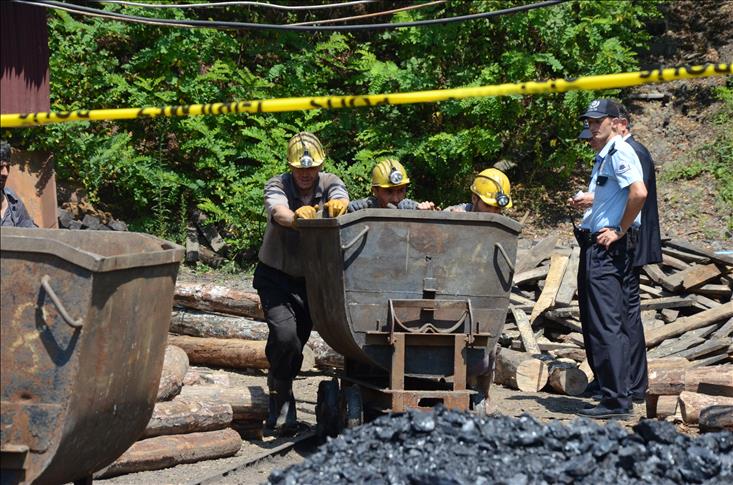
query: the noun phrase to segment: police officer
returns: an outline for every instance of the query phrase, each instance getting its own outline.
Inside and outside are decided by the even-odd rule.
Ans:
[[[0,225],[4,227],[12,226],[19,227],[37,227],[21,200],[10,188],[6,187],[6,183],[9,176],[10,170],[11,146],[5,141],[0,141],[0,198]]]
[[[474,212],[495,213],[500,214],[503,209],[512,207],[512,200],[510,194],[511,189],[508,177],[501,171],[495,168],[489,168],[479,173],[472,182],[470,189],[472,193],[470,203],[464,203],[448,207],[444,211],[455,212]]]
[[[388,158],[378,162],[372,170],[372,195],[367,198],[351,201],[348,207],[348,213],[369,208],[389,208],[417,210],[435,210],[435,205],[431,202],[417,202],[405,197],[410,180],[404,167],[398,160]]]
[[[578,289],[582,323],[590,362],[600,386],[602,397],[598,406],[580,411],[583,415],[598,418],[608,418],[628,415],[631,402],[629,396],[629,337],[627,307],[624,286],[631,264],[629,229],[640,226],[640,212],[647,194],[639,159],[631,146],[625,142],[619,134],[620,113],[617,104],[610,100],[593,100],[580,119],[587,120],[594,140],[603,146],[597,153],[590,189],[593,194],[593,202],[576,235],[582,248],[578,274]]]
[[[632,271],[628,272],[628,280],[625,285],[627,292],[630,339],[630,359],[629,391],[633,401],[640,402],[644,400],[648,384],[648,374],[645,339],[641,317],[639,288],[640,278],[640,270],[644,265],[662,262],[662,254],[656,186],[656,178],[654,162],[647,148],[635,139],[630,131],[631,127],[630,115],[624,106],[619,104],[620,115],[619,132],[623,140],[633,148],[640,161],[643,174],[643,180],[648,194],[641,211],[641,222],[635,244],[632,263]]]
[[[264,202],[268,215],[268,222],[254,275],[253,286],[258,290],[269,331],[265,352],[268,360],[269,414],[265,426],[282,434],[291,434],[297,430],[297,420],[292,384],[302,364],[302,350],[308,339],[313,325],[310,317],[299,247],[297,220],[316,218],[316,210],[323,209],[331,218],[344,214],[348,205],[348,194],[344,183],[335,175],[321,171],[325,156],[321,143],[313,133],[303,132],[295,135],[288,143],[287,160],[291,171],[271,178],[265,185]]]

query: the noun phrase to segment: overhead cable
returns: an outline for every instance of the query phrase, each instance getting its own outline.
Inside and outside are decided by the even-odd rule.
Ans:
[[[182,9],[191,8],[215,8],[233,6],[244,6],[259,7],[291,11],[328,9],[374,3],[378,0],[360,0],[337,3],[318,5],[297,5],[289,6],[263,2],[249,1],[235,1],[213,2],[190,4],[159,4],[151,3],[133,2],[122,0],[86,0],[91,2],[102,3],[116,4],[124,6],[134,6],[138,7],[159,9],[170,8],[178,8]]]
[[[341,22],[351,20],[374,17],[387,15],[405,11],[417,9],[439,4],[443,4],[447,0],[436,0],[430,2],[408,6],[390,10],[354,16],[323,20],[309,22],[293,23],[287,25],[317,25]]]
[[[163,25],[193,28],[213,28],[227,30],[270,30],[311,32],[324,31],[348,31],[383,30],[434,25],[441,25],[472,20],[491,18],[557,5],[569,0],[550,0],[488,12],[444,18],[423,20],[409,22],[329,26],[291,25],[248,23],[242,22],[200,20],[166,19],[129,15],[60,2],[48,0],[12,0],[19,3],[53,9],[59,9],[74,13],[114,19],[122,21],[159,25]]]

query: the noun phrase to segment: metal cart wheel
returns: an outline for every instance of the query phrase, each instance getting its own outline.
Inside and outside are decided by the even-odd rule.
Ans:
[[[347,429],[359,426],[364,423],[364,413],[362,395],[358,385],[353,385],[342,389],[340,407],[340,420],[343,427]]]
[[[317,424],[316,428],[317,434],[320,440],[325,440],[327,436],[336,437],[339,431],[339,387],[338,382],[335,378],[332,380],[320,382],[317,393],[316,416]]]

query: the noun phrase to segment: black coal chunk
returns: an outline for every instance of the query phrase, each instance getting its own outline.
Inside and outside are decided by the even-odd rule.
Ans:
[[[351,483],[403,485],[434,484],[454,485],[495,483],[517,485],[560,483],[575,484],[624,483],[733,483],[733,432],[711,433],[695,439],[679,434],[670,423],[643,421],[630,432],[615,423],[601,425],[593,421],[580,419],[566,425],[556,421],[546,425],[527,415],[519,417],[481,417],[437,407],[431,412],[414,411],[383,416],[368,424],[345,432],[327,443],[302,463],[274,473],[268,478],[271,484],[330,484]]]

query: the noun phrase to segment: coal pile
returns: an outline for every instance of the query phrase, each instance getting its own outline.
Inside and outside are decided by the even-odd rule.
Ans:
[[[678,433],[672,424],[653,420],[641,421],[631,433],[614,422],[604,425],[580,418],[567,426],[555,421],[544,425],[530,416],[482,418],[437,407],[432,413],[413,411],[400,415],[383,416],[369,424],[346,432],[323,446],[303,463],[272,473],[268,483],[286,485],[353,483],[378,484],[504,484],[511,485],[557,483],[652,483],[656,484],[707,483],[733,483],[733,432],[710,433],[694,439]]]

